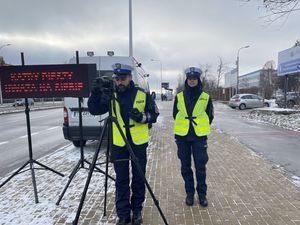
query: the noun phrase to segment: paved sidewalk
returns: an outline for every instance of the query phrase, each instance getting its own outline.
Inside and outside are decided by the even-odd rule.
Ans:
[[[185,196],[183,181],[180,172],[180,163],[177,157],[177,151],[172,132],[171,102],[161,102],[160,107],[161,115],[157,124],[154,125],[151,131],[151,140],[148,151],[147,179],[170,225],[285,225],[300,225],[300,189],[272,165],[240,144],[234,139],[218,131],[213,131],[209,138],[209,159],[207,171],[208,195],[209,206],[205,208],[200,207],[197,200],[192,208],[184,204]],[[76,175],[59,206],[54,205],[59,195],[68,180],[67,177],[61,178],[48,171],[36,170],[40,203],[35,205],[30,172],[23,173],[13,178],[10,182],[0,189],[0,225],[13,224],[70,225],[75,217],[87,175],[86,170],[81,169]],[[106,225],[115,224],[116,218],[114,203],[114,183],[109,181],[107,215],[103,218],[104,180],[103,175],[94,173],[84,206],[80,217],[79,224],[90,225]],[[41,159],[41,162],[69,176],[79,158],[79,152],[69,146]],[[148,192],[143,212],[144,225],[157,225],[164,224]],[[97,143],[90,143],[86,149],[86,157],[90,160]],[[113,175],[113,170],[110,164],[109,172]],[[104,160],[103,154],[98,161]]]

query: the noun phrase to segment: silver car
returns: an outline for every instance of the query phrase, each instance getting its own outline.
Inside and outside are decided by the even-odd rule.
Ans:
[[[232,97],[229,102],[229,106],[232,108],[236,108],[237,107],[241,110],[248,108],[257,108],[264,107],[264,99],[260,96],[253,94],[237,94]]]

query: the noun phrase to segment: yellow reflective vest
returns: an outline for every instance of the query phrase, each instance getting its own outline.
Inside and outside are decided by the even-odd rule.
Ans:
[[[202,92],[197,101],[194,107],[191,117],[188,116],[185,103],[184,98],[183,92],[179,92],[177,95],[177,106],[178,112],[175,119],[174,128],[174,133],[177,135],[182,136],[186,136],[188,133],[190,124],[192,124],[195,132],[197,136],[205,136],[209,134],[210,132],[210,127],[208,115],[207,116],[206,109],[208,103],[209,97],[208,93]]]
[[[131,136],[134,144],[139,145],[143,144],[148,142],[149,138],[148,124],[140,123],[138,123],[131,119],[129,119],[129,127]],[[140,112],[144,112],[145,111],[146,99],[146,95],[147,94],[142,91],[138,90],[134,101],[133,108],[137,108]],[[125,142],[122,137],[115,123],[114,122],[112,126],[113,136],[113,145],[115,145],[121,147],[125,146]],[[115,118],[116,117],[125,136],[126,138],[126,131],[125,124],[121,115],[119,103],[115,100],[115,112],[112,108],[112,114]],[[113,108],[113,102],[111,105],[112,105]]]

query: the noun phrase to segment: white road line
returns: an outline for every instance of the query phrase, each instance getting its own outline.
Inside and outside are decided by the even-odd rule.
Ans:
[[[52,127],[45,130],[51,130],[56,129],[61,127],[59,126],[54,126],[56,127]]]
[[[18,138],[22,139],[23,138],[27,138],[27,135],[23,135],[25,136],[21,136]],[[39,134],[39,132],[34,132],[36,133],[31,133],[31,136]]]
[[[0,142],[0,146],[1,145],[8,143],[8,141],[3,141],[5,142]]]

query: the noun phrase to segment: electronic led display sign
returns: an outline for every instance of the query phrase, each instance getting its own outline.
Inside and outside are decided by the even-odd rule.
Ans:
[[[59,65],[36,65],[14,66],[8,66],[0,67],[0,73],[2,93],[3,98],[32,98],[55,97],[88,97],[90,92],[90,88],[92,81],[96,76],[96,64],[63,64]]]

